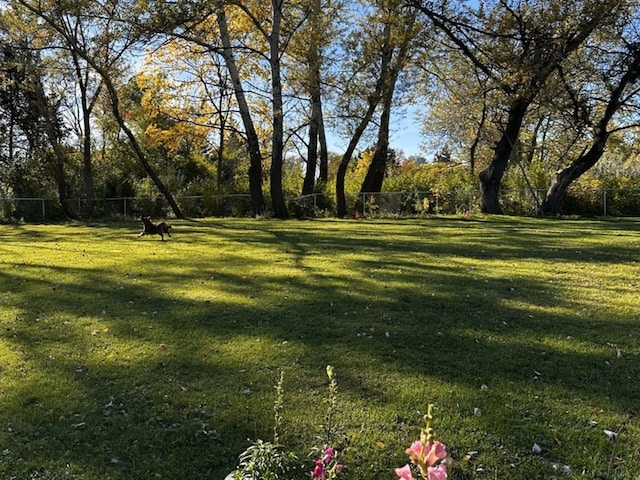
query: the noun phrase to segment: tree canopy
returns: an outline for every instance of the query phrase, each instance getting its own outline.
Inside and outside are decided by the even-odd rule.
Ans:
[[[638,4],[619,0],[542,1],[500,0],[450,2],[441,0],[245,0],[206,2],[182,0],[171,2],[13,0],[2,2],[0,12],[0,192],[2,196],[51,196],[53,191],[64,216],[94,216],[96,198],[120,195],[162,195],[176,216],[184,216],[175,196],[250,193],[252,215],[290,216],[287,198],[321,192],[340,217],[348,213],[348,193],[375,193],[390,185],[416,185],[416,180],[389,180],[394,176],[418,175],[419,168],[397,168],[404,156],[389,148],[389,138],[399,128],[391,121],[411,106],[425,113],[423,118],[407,119],[419,123],[425,136],[424,157],[457,178],[462,168],[469,187],[479,186],[481,211],[502,214],[501,191],[516,171],[530,189],[546,189],[546,196],[537,199],[540,214],[557,214],[568,189],[596,165],[626,165],[634,161],[638,122],[637,90],[640,71]],[[332,146],[329,137],[342,139]]]

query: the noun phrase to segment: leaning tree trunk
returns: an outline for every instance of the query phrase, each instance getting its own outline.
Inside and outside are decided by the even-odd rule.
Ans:
[[[607,128],[615,114],[625,103],[624,93],[628,85],[633,85],[640,77],[640,49],[637,45],[633,45],[630,52],[631,56],[628,61],[625,72],[616,87],[612,90],[603,113],[594,130],[592,146],[585,154],[580,156],[570,165],[559,172],[553,180],[545,199],[540,208],[542,214],[553,215],[558,213],[562,202],[571,183],[595,165],[599,161],[603,154],[611,132]]]
[[[390,116],[392,93],[387,92],[383,102],[383,109],[381,115],[375,151],[361,187],[360,193],[378,193],[381,191],[387,169],[387,165],[389,148],[389,136]]]
[[[83,149],[82,153],[83,161],[82,175],[86,200],[82,214],[86,217],[92,217],[94,213],[95,203],[95,187],[94,183],[92,162],[91,121],[91,115],[96,102],[102,89],[102,84],[99,83],[91,101],[89,98],[88,89],[90,74],[88,69],[82,70],[80,63],[80,59],[76,52],[72,52],[72,58],[80,93],[80,97],[82,112],[82,139]]]
[[[521,99],[515,101],[510,108],[507,123],[500,139],[496,145],[494,152],[493,158],[488,167],[480,172],[479,176],[481,200],[480,208],[482,213],[497,214],[502,214],[503,212],[500,202],[500,187],[502,179],[517,140],[527,110],[530,102],[526,100]]]
[[[118,93],[109,75],[101,69],[98,70],[103,80],[109,96],[114,117],[120,128],[125,133],[138,160],[155,185],[168,202],[172,210],[177,218],[184,218],[183,214],[170,191],[158,176],[154,169],[148,161],[141,147],[133,133],[126,124],[120,110]]]
[[[265,205],[262,187],[262,155],[260,149],[260,142],[251,116],[250,111],[243,87],[239,71],[236,64],[230,39],[227,26],[227,20],[224,12],[221,8],[217,15],[217,21],[220,31],[220,36],[223,46],[222,55],[225,61],[233,85],[234,93],[238,107],[238,111],[244,126],[249,154],[250,163],[249,172],[249,187],[252,211],[255,216],[264,214],[265,210]]]
[[[562,202],[571,184],[597,163],[603,155],[606,144],[609,134],[603,126],[596,129],[596,134],[591,148],[583,155],[579,157],[567,167],[558,172],[552,181],[545,198],[540,207],[540,213],[544,215],[558,215]]]
[[[337,214],[338,218],[343,218],[346,214],[347,210],[346,201],[346,197],[344,189],[345,183],[345,179],[348,166],[359,141],[370,122],[372,118],[380,98],[378,90],[369,100],[368,108],[356,129],[342,158],[338,170],[336,178],[336,192]]]

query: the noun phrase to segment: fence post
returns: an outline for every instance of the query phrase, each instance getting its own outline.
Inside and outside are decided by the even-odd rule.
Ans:
[[[43,221],[46,221],[45,201],[44,197],[41,201],[42,211]]]

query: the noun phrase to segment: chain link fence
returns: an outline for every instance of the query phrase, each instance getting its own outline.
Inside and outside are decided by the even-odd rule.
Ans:
[[[479,211],[480,193],[476,190],[433,191],[367,193],[347,194],[348,215],[357,217],[396,216],[412,216],[475,213]],[[575,189],[569,192],[565,199],[560,213],[564,215],[591,216],[640,216],[640,189]],[[67,208],[82,215],[90,211],[92,217],[104,218],[117,217],[138,217],[142,215],[150,215],[155,218],[166,218],[172,215],[171,207],[163,196],[151,197],[130,197],[97,199],[90,210],[84,199],[69,200]],[[185,216],[193,218],[204,217],[252,217],[250,197],[247,193],[230,195],[184,196],[175,198]],[[0,221],[27,221],[31,222],[50,221],[64,218],[63,211],[57,201],[41,198],[0,198]],[[546,191],[542,190],[504,190],[501,195],[501,203],[506,214],[517,215],[535,215]],[[334,216],[335,212],[334,200],[321,193],[287,199],[289,210],[294,217]]]

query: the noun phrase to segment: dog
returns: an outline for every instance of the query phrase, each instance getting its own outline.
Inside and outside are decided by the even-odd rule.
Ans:
[[[150,216],[143,216],[139,218],[142,223],[143,228],[142,232],[137,236],[140,237],[147,235],[160,234],[162,242],[164,239],[164,233],[171,237],[170,231],[172,227],[168,223],[163,222],[156,224],[153,223]]]

